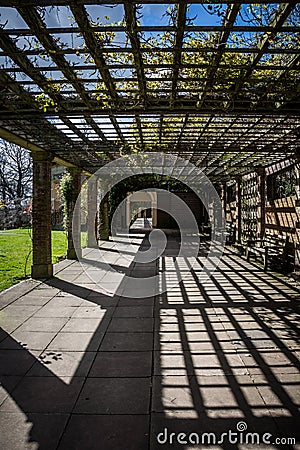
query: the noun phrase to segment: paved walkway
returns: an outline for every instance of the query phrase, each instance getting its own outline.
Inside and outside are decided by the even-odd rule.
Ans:
[[[0,367],[1,371],[0,410],[0,449],[5,450],[42,449],[76,450],[121,450],[225,448],[300,448],[293,444],[287,445],[276,443],[276,439],[299,438],[300,379],[299,374],[299,290],[283,278],[279,279],[242,259],[227,249],[219,267],[210,280],[200,283],[199,278],[204,255],[199,257],[198,263],[192,271],[186,262],[175,258],[177,242],[174,236],[170,241],[166,256],[160,258],[159,266],[150,262],[145,269],[133,260],[134,252],[128,251],[129,259],[120,256],[109,241],[106,245],[107,260],[121,271],[136,277],[151,276],[163,269],[162,283],[174,285],[166,294],[144,298],[126,298],[118,294],[122,276],[117,272],[107,275],[101,266],[91,264],[90,273],[86,273],[78,262],[64,261],[58,265],[56,276],[46,283],[27,281],[0,296]],[[115,295],[103,295],[98,282],[101,278],[101,286],[114,291]],[[250,441],[265,438],[259,445],[244,445],[246,437]],[[184,276],[183,282],[173,283],[179,273]],[[138,249],[142,240],[137,235],[135,245]],[[238,426],[239,444],[234,443]],[[141,286],[137,283],[137,297]],[[126,246],[121,240],[125,254]]]

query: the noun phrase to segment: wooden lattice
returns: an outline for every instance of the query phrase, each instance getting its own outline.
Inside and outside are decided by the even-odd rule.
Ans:
[[[262,1],[250,2],[233,0],[222,2],[199,0],[194,2],[178,1],[168,5],[161,1],[141,1],[137,4],[131,1],[35,0],[3,0],[1,4],[0,33],[0,85],[1,89],[0,136],[17,136],[24,145],[28,142],[44,149],[67,161],[72,162],[91,172],[108,161],[126,153],[141,151],[161,151],[175,153],[202,167],[213,180],[221,181],[247,173],[256,167],[278,162],[299,152],[300,119],[299,90],[299,52],[300,10],[298,1]],[[108,19],[106,15],[118,16],[118,20]]]

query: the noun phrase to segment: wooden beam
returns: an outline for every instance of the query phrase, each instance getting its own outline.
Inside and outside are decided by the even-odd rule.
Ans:
[[[202,94],[199,97],[199,101],[197,105],[198,108],[201,109],[205,100],[207,94],[209,90],[214,84],[214,79],[224,52],[226,48],[227,41],[229,37],[234,23],[240,10],[241,5],[237,3],[228,5],[226,13],[223,24],[225,27],[224,31],[222,31],[219,37],[217,45],[217,51],[214,55],[212,59],[210,68],[208,70],[207,77],[207,81],[204,85]]]
[[[20,146],[28,150],[32,153],[38,153],[43,154],[45,155],[49,153],[49,151],[13,133],[4,128],[0,127],[0,138],[3,139]],[[75,165],[70,162],[65,160],[62,158],[55,156],[54,157],[53,161],[57,164],[62,165],[66,167],[76,167]]]
[[[234,83],[232,87],[233,89],[233,102],[238,95],[243,85],[247,78],[249,78],[253,71],[258,68],[258,63],[269,47],[272,40],[283,25],[293,9],[297,2],[293,1],[288,2],[290,3],[279,4],[277,12],[273,17],[270,24],[272,31],[268,33],[265,33],[260,41],[257,45],[257,47],[259,50],[252,58],[246,69],[242,71],[240,76],[236,83]]]
[[[69,80],[84,102],[88,106],[90,105],[90,101],[88,93],[85,90],[82,84],[64,57],[64,56],[58,53],[58,47],[55,41],[52,36],[40,31],[47,29],[42,19],[36,9],[32,7],[26,7],[26,8],[22,6],[17,8],[22,17],[41,43],[48,53],[59,69],[63,73],[67,80]]]
[[[186,21],[187,3],[182,2],[177,6],[177,10],[176,27],[177,31],[175,40],[174,49],[173,73],[172,82],[172,90],[170,100],[170,108],[173,109],[175,105],[176,97],[176,92],[179,73],[181,62],[182,54],[181,56],[184,34],[184,30]]]
[[[80,28],[80,31],[83,36],[89,52],[94,60],[104,82],[108,90],[110,96],[113,101],[116,102],[118,101],[118,96],[115,87],[113,79],[109,71],[109,69],[103,56],[103,51],[102,47],[98,42],[95,37],[94,30],[91,26],[86,10],[84,6],[77,3],[76,4],[72,2],[70,6],[73,13],[76,21]]]
[[[142,57],[141,52],[140,42],[138,36],[137,31],[136,6],[129,3],[130,2],[125,2],[124,5],[126,24],[126,32],[129,37],[131,44],[134,57],[135,65],[137,76],[139,88],[139,94],[142,104],[146,103],[147,96],[146,89],[146,81],[145,77]]]
[[[69,6],[71,0],[22,0],[22,6]],[[76,3],[80,4],[91,5],[108,5],[123,4],[125,0],[76,0]],[[16,7],[20,5],[20,0],[2,0],[1,6],[10,7]],[[138,4],[156,4],[158,5],[167,3],[163,0],[139,0]],[[238,3],[245,4],[249,4],[249,0],[222,0],[222,3],[227,4],[233,4]],[[255,3],[260,4],[273,4],[275,0],[256,0]],[[207,0],[193,0],[193,4],[207,4]],[[190,2],[187,0],[173,0],[172,3],[176,4],[185,2],[186,3]],[[219,4],[221,0],[209,0],[209,4]],[[276,0],[279,4],[288,2],[286,0]]]

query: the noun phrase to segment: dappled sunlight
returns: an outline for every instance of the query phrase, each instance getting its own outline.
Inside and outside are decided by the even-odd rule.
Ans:
[[[159,334],[155,339],[155,355],[154,410],[157,414],[156,429],[162,431],[165,424],[171,430],[206,432],[212,427],[212,421],[220,420],[218,426],[226,431],[226,423],[231,424],[233,419],[244,419],[249,427],[258,427],[257,420],[263,419],[259,426],[261,430],[274,432],[275,423],[281,428],[281,419],[292,434],[296,431],[285,422],[288,418],[295,424],[300,400],[298,393],[300,376],[299,371],[299,336],[297,329],[299,315],[292,305],[299,297],[299,291],[281,280],[263,272],[227,250],[218,267],[207,282],[199,283],[197,274],[202,270],[201,256],[190,270],[181,262],[181,280],[175,288],[171,286],[159,299],[158,315],[155,327]],[[176,256],[163,258],[160,262],[160,278],[166,286],[177,277],[178,264]],[[269,430],[269,420],[275,421]]]
[[[194,260],[177,256],[179,241],[174,237],[168,237],[167,254],[146,267],[139,263],[124,266],[134,279],[159,274],[160,281],[167,289],[163,294],[146,298],[106,295],[90,279],[89,274],[106,277],[91,256],[95,250],[87,249],[87,271],[77,262],[70,262],[53,278],[11,301],[1,311],[0,355],[1,369],[0,416],[6,419],[13,412],[20,422],[28,416],[28,423],[20,428],[19,435],[24,442],[31,440],[42,446],[46,439],[41,434],[41,425],[49,434],[52,426],[69,442],[70,433],[77,433],[73,422],[79,417],[78,427],[89,420],[104,423],[106,416],[117,425],[133,417],[152,417],[151,435],[144,436],[142,442],[151,441],[151,448],[157,448],[156,437],[166,429],[170,432],[199,433],[225,433],[236,428],[238,423],[246,423],[248,430],[280,436],[297,436],[299,397],[299,338],[298,329],[299,315],[295,303],[299,297],[299,290],[283,278],[279,279],[240,258],[228,248],[211,277],[203,283],[199,281],[203,267],[205,250]],[[65,429],[65,422],[55,423],[55,417],[71,413],[71,420]],[[49,415],[50,423],[46,426],[37,420],[45,414]],[[137,242],[148,248],[149,240],[138,235]],[[114,257],[113,246],[108,240],[105,252]],[[119,239],[125,250],[125,236]],[[94,428],[88,428],[91,435],[96,432]],[[118,286],[122,289],[122,280]]]

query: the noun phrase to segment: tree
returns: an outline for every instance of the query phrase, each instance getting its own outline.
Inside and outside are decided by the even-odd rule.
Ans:
[[[4,203],[9,203],[17,206],[30,197],[32,189],[32,164],[29,152],[23,148],[3,140],[0,140],[0,195]]]
[[[1,213],[0,226],[9,228],[21,226],[28,223],[30,219],[29,211],[30,209],[30,200],[32,189],[32,164],[29,152],[22,147],[0,139],[0,197]]]

